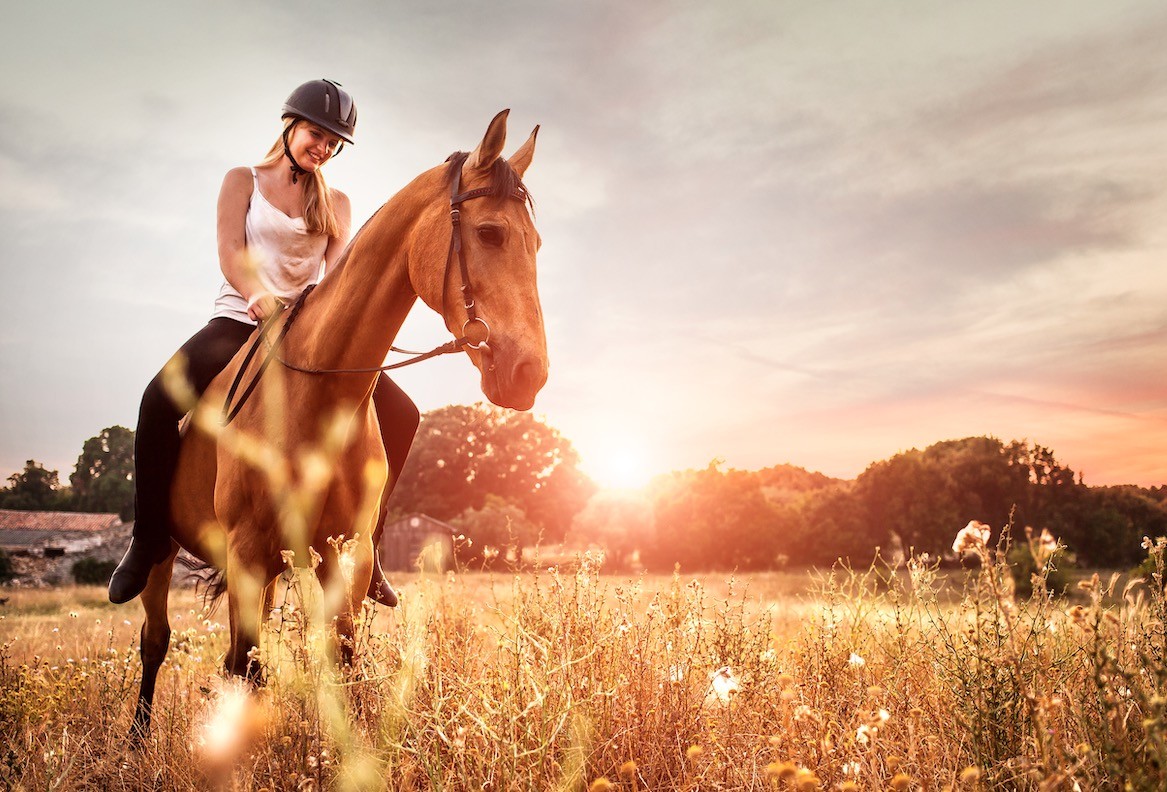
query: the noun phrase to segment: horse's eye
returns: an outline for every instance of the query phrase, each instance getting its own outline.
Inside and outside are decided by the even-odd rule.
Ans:
[[[501,246],[503,242],[503,234],[501,229],[495,226],[482,226],[477,229],[478,237],[484,244],[495,247]]]

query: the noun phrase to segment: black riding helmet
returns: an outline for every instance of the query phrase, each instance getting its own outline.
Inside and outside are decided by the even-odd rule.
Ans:
[[[283,105],[282,119],[291,117],[309,121],[338,136],[343,142],[333,155],[338,154],[345,143],[353,144],[357,111],[351,95],[336,82],[328,79],[319,79],[302,84],[291,93]],[[288,125],[283,135],[285,154],[291,162],[294,184],[298,175],[306,172],[295,160],[288,145],[292,126]]]
[[[352,144],[357,116],[356,106],[350,94],[335,81],[323,79],[304,83],[293,91],[284,103],[282,118],[292,116],[308,120],[335,134],[347,143]]]

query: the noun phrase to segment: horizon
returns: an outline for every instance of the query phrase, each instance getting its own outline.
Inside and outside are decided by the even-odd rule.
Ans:
[[[536,201],[541,291],[552,373],[533,410],[574,443],[589,476],[616,481],[703,467],[716,458],[745,471],[784,463],[851,480],[873,462],[948,439],[985,436],[1043,444],[1092,485],[1167,485],[1167,234],[1160,221],[1167,210],[1167,51],[1167,10],[1150,0],[944,6],[913,0],[894,9],[851,10],[789,2],[627,4],[606,0],[570,7],[542,7],[506,0],[485,8],[440,1],[419,9],[358,2],[324,18],[299,4],[168,8],[133,0],[109,9],[69,0],[9,9],[14,38],[0,60],[16,78],[0,87],[0,128],[13,144],[1,158],[0,230],[9,241],[0,258],[11,299],[0,320],[0,466],[18,473],[30,457],[68,476],[85,440],[112,424],[133,428],[141,391],[167,358],[207,320],[220,280],[214,235],[215,196],[228,168],[257,161],[277,134],[282,99],[301,81],[330,76],[351,90],[361,111],[356,144],[326,166],[329,183],[350,195],[355,229],[415,174],[479,140],[494,112],[511,107],[506,155],[542,125],[528,183]],[[422,411],[484,400],[470,362],[458,355],[394,375]],[[419,308],[407,321],[398,343],[424,349],[447,340],[441,320]],[[317,47],[290,46],[309,26]]]

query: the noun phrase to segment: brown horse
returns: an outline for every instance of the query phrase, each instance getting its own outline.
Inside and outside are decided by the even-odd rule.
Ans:
[[[324,557],[315,571],[325,589],[344,577],[346,595],[332,599],[341,660],[352,661],[354,620],[371,578],[374,548],[371,537],[390,488],[389,469],[371,396],[381,366],[416,297],[441,314],[458,341],[448,345],[450,351],[465,350],[480,372],[483,394],[500,406],[528,410],[546,380],[548,361],[534,266],[540,239],[534,227],[521,179],[532,159],[538,127],[509,160],[501,158],[508,110],[493,119],[478,147],[420,175],[381,207],[357,234],[334,269],[291,311],[285,311],[272,327],[287,325],[285,336],[272,331],[250,361],[245,348],[207,390],[183,443],[173,494],[174,546],[170,559],[154,568],[141,598],[146,612],[141,644],[143,675],[132,733],[148,734],[156,676],[170,644],[167,602],[173,562],[180,546],[225,574],[231,632],[225,670],[258,683],[260,671],[252,653],[284,563],[280,551],[291,550],[302,567],[314,549]],[[229,427],[219,426],[231,383],[256,381],[254,397],[243,402]],[[327,551],[329,538],[350,537],[342,571],[340,553]],[[260,380],[261,362],[273,346],[279,361]]]

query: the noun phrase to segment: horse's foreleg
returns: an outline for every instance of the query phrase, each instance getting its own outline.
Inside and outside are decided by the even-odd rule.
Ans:
[[[147,584],[140,597],[146,615],[141,632],[140,654],[142,665],[142,679],[130,734],[132,742],[138,743],[149,734],[151,725],[152,707],[158,673],[168,651],[171,632],[168,619],[168,596],[174,559],[177,554],[176,545],[169,557],[151,569]]]
[[[247,679],[252,685],[262,685],[262,668],[257,656],[260,630],[268,580],[263,575],[233,557],[228,561],[227,576],[227,587],[230,627],[230,644],[224,664],[227,673]]]
[[[338,559],[330,559],[317,568],[317,575],[324,592],[327,613],[335,624],[335,643],[333,647],[334,656],[341,665],[351,666],[354,658],[355,642],[355,617],[360,611],[372,575],[373,565],[373,548],[371,538],[358,542],[345,552],[349,554],[346,560],[352,563],[350,574],[342,570]]]

